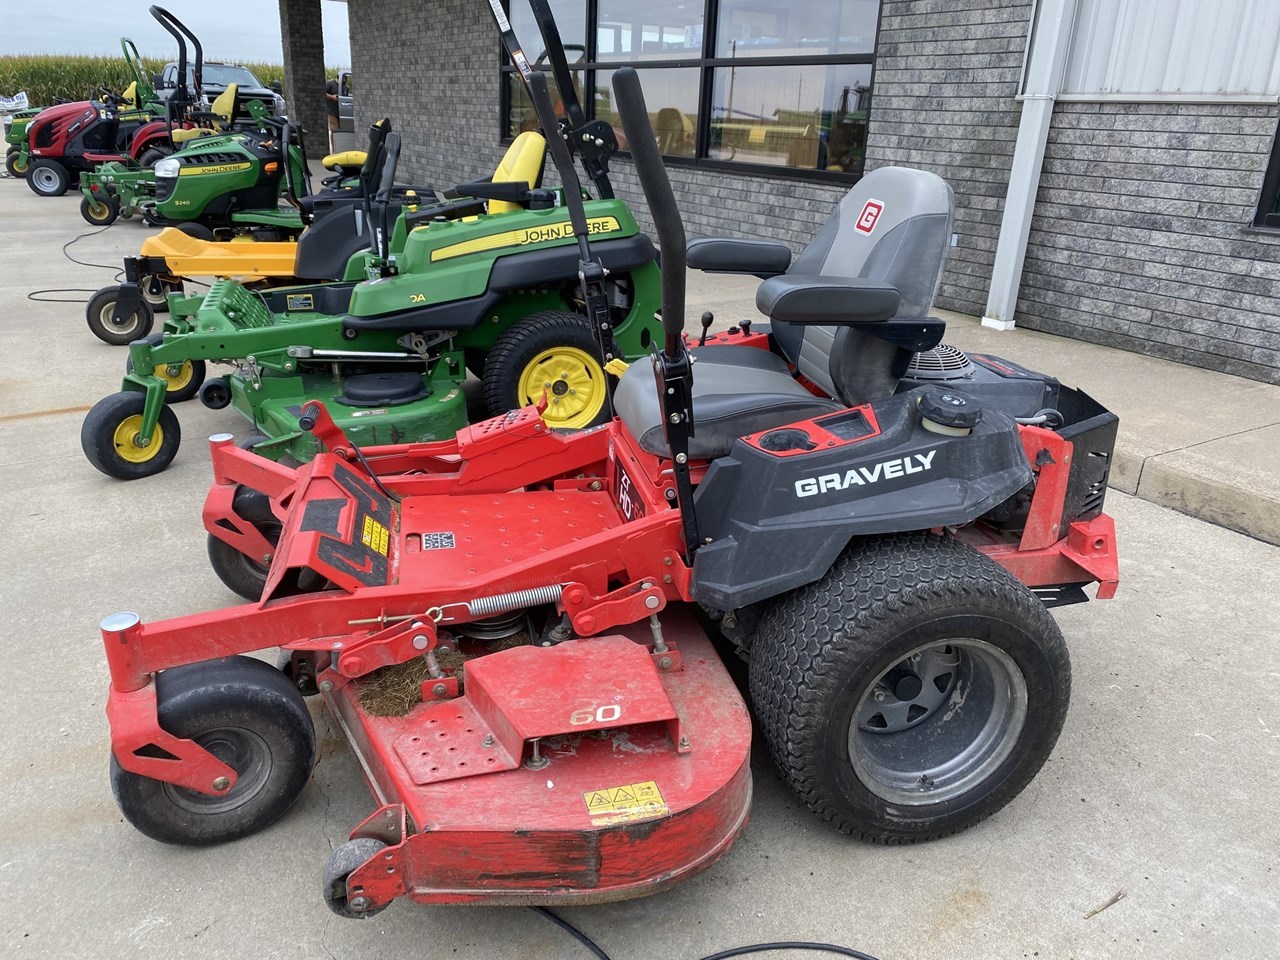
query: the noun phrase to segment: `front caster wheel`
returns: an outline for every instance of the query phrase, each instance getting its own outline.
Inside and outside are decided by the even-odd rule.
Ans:
[[[205,846],[234,840],[257,832],[279,819],[293,804],[308,781],[315,757],[315,730],[304,701],[282,673],[260,660],[239,656],[169,669],[156,676],[159,724],[164,730],[178,737],[194,740],[236,771],[238,780],[225,795],[207,795],[123,770],[113,755],[110,766],[112,791],[122,814],[141,832],[164,843]]]
[[[116,322],[114,315],[119,296],[119,286],[111,285],[98,290],[89,301],[86,307],[86,319],[90,330],[100,340],[114,346],[123,346],[149,335],[154,324],[154,311],[145,298],[131,313],[120,322]]]
[[[141,277],[138,284],[143,299],[152,309],[156,313],[169,313],[168,296],[169,292],[183,293],[183,287],[181,281],[172,282],[163,280],[152,273]]]
[[[351,890],[348,897],[348,876],[358,868],[387,847],[382,841],[370,838],[359,838],[344,843],[334,849],[325,863],[322,887],[322,895],[326,904],[332,912],[344,918],[367,919],[382,911],[388,904],[372,908],[368,898],[363,896],[360,889]]]
[[[151,373],[162,379],[166,386],[165,402],[169,404],[187,401],[197,395],[206,377],[206,366],[204,360],[187,360],[156,366]],[[146,338],[153,348],[160,346],[163,341],[163,334],[152,334]],[[132,356],[126,359],[126,374],[133,372]]]
[[[5,168],[9,175],[17,179],[21,179],[26,176],[29,166],[29,160],[21,160],[21,151],[15,146],[10,146],[6,153],[5,164]]]
[[[250,557],[210,533],[207,539],[207,549],[211,567],[223,584],[242,598],[255,602],[262,599],[273,556]],[[274,547],[281,535],[282,525],[272,510],[269,498],[261,492],[242,486],[237,489],[231,507],[239,520],[253,526]],[[273,593],[274,597],[312,592],[323,589],[328,582],[315,572],[303,569],[288,571]]]
[[[149,441],[141,436],[145,396],[138,392],[120,392],[104,398],[92,407],[82,424],[81,437],[82,448],[88,460],[101,472],[116,479],[131,480],[147,477],[160,473],[172,462],[181,441],[181,431],[177,418],[169,407],[162,408],[155,431]]]
[[[95,226],[105,227],[115,222],[119,215],[120,209],[120,202],[118,197],[108,196],[103,198],[82,196],[80,204],[80,212],[83,219],[88,223]]]
[[[750,684],[756,715],[772,754],[786,779],[811,809],[840,830],[879,843],[908,843],[950,835],[988,818],[1019,794],[1048,758],[1065,719],[1070,693],[1070,664],[1065,644],[1055,622],[1032,592],[987,557],[946,537],[913,534],[855,540],[822,579],[775,601],[761,620],[751,651]]]

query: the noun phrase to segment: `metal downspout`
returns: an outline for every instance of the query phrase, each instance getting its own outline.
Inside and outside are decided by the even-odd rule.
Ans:
[[[1013,329],[1021,276],[1054,105],[1062,86],[1072,28],[1075,20],[1077,0],[1039,0],[1028,37],[1029,47],[1022,98],[1022,111],[1004,207],[983,326],[1004,330]]]

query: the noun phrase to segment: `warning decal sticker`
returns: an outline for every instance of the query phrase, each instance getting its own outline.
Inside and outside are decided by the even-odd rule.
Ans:
[[[363,521],[362,540],[363,544],[385,557],[388,553],[389,541],[389,531],[385,525],[366,514]]]
[[[670,811],[655,780],[584,792],[583,798],[593,822],[598,825],[667,815]]]

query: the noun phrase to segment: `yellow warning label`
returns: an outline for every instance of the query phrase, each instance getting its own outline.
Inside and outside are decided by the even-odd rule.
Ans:
[[[669,814],[669,809],[655,780],[584,792],[583,797],[589,814],[594,821],[608,823],[649,818]],[[602,822],[597,818],[605,818]]]
[[[242,171],[250,168],[253,164],[245,162],[216,165],[194,166],[185,166],[178,171],[180,176],[229,173]]]
[[[565,239],[573,237],[573,228],[570,222],[563,221],[558,223],[494,234],[440,248],[432,252],[431,260],[435,262],[464,255],[514,246],[533,244]],[[612,233],[622,229],[616,217],[608,216],[587,219],[588,232],[592,235]]]
[[[385,525],[370,516],[365,515],[362,534],[362,543],[383,556],[387,556],[389,545],[389,530]]]

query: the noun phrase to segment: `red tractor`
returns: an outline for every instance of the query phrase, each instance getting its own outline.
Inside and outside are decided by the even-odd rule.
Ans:
[[[173,128],[191,128],[192,110],[201,97],[202,48],[198,40],[184,24],[161,7],[151,6],[150,13],[179,43],[180,78],[186,77],[187,52],[186,39],[194,43],[193,90],[181,79],[161,107],[132,41],[122,39],[122,48],[136,79],[122,95],[99,87],[101,99],[60,104],[41,111],[27,126],[25,148],[29,165],[25,180],[33,191],[40,196],[61,196],[78,180],[80,174],[93,170],[98,164],[128,160],[146,167],[174,151]]]

